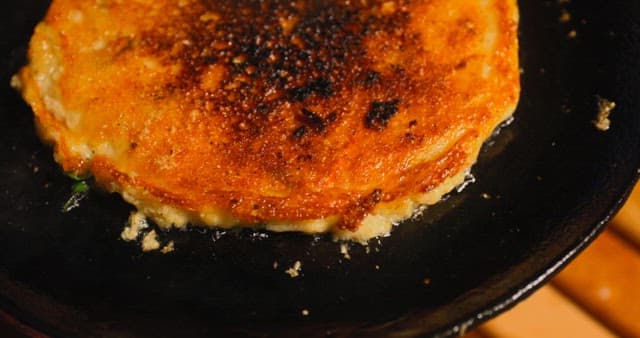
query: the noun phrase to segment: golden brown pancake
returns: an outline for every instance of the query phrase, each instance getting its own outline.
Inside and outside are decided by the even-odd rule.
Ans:
[[[513,113],[519,96],[517,45],[518,14],[515,0],[284,1],[276,0],[134,0],[54,0],[44,21],[37,26],[29,51],[30,63],[18,74],[24,97],[33,108],[42,137],[54,145],[56,159],[67,172],[93,175],[98,183],[109,191],[116,191],[162,226],[183,226],[188,223],[227,227],[260,225],[279,231],[333,232],[340,238],[362,240],[389,232],[392,223],[410,216],[419,205],[434,203],[462,181],[477,157],[481,144],[499,124]]]

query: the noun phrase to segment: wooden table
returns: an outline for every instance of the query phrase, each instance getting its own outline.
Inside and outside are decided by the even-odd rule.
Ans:
[[[466,334],[466,338],[561,338],[640,337],[640,185],[638,185],[623,208],[603,233],[581,254],[549,283],[512,309]],[[0,312],[0,338],[46,338],[47,337],[25,326],[6,314]]]

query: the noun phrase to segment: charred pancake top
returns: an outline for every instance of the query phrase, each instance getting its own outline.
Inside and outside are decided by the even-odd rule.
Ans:
[[[67,171],[92,173],[106,188],[123,193],[130,201],[169,206],[195,215],[216,210],[237,222],[305,221],[333,217],[341,228],[356,229],[363,218],[380,204],[427,193],[474,163],[481,143],[514,109],[519,91],[517,52],[517,12],[514,0],[287,1],[269,0],[157,0],[153,1],[83,0],[54,0],[45,20],[37,28],[30,47],[30,65],[21,72],[24,95],[34,109],[43,136],[56,146],[57,159]]]

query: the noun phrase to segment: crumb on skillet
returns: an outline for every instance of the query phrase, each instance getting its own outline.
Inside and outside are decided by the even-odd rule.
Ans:
[[[156,250],[160,248],[160,242],[158,241],[157,234],[155,230],[152,230],[145,234],[143,238],[141,245],[143,251],[145,252],[152,251]]]
[[[616,103],[607,99],[597,96],[598,104],[598,113],[596,118],[593,122],[596,128],[601,131],[605,131],[609,130],[611,122],[609,118],[611,113],[616,106]]]
[[[300,261],[296,261],[293,266],[286,270],[285,273],[289,275],[291,278],[295,278],[299,276],[300,274],[302,265]]]

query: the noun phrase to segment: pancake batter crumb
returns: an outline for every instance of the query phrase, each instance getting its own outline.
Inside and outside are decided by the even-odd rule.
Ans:
[[[343,256],[345,259],[350,260],[351,258],[350,254],[349,253],[349,249],[347,245],[348,244],[342,243],[340,246],[340,252]]]
[[[160,248],[160,244],[157,238],[157,234],[155,230],[151,230],[150,232],[146,233],[142,241],[141,246],[143,251],[146,252],[156,250]]]
[[[609,130],[611,121],[610,121],[609,117],[614,108],[616,107],[616,103],[607,99],[598,96],[598,114],[596,118],[593,122],[596,128],[601,131],[605,131]]]
[[[289,275],[291,278],[295,278],[299,276],[300,274],[302,265],[300,261],[296,261],[293,266],[286,270],[285,273]]]
[[[11,77],[10,84],[11,87],[17,90],[22,90],[23,84],[19,76],[15,75]]]
[[[170,241],[169,243],[164,246],[161,250],[161,253],[165,254],[173,252],[175,249],[175,245],[173,241]]]
[[[310,313],[308,309],[303,309],[301,312],[303,316],[308,316]]]
[[[145,229],[149,226],[145,217],[142,213],[138,212],[134,212],[130,214],[128,222],[128,226],[125,227],[121,233],[121,238],[125,241],[132,241],[136,240],[139,235],[141,230]]]

